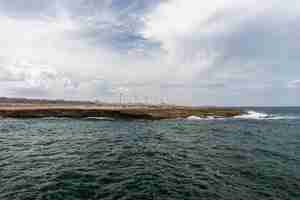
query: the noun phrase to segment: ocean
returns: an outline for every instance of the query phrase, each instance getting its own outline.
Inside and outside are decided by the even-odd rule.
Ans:
[[[64,118],[24,119],[0,119],[0,200],[91,200],[95,199],[111,200],[115,199],[130,200],[158,199],[163,200],[199,200],[203,199],[216,200],[262,200],[266,199],[289,200],[300,200],[300,108],[244,108],[249,114],[229,119],[203,119],[195,117],[184,119],[152,121],[142,120],[126,120],[103,118],[73,119]]]

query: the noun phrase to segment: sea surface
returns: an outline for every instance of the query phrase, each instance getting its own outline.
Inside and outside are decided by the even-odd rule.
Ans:
[[[218,200],[262,200],[266,199],[287,200],[300,200],[300,108],[244,108],[249,114],[235,118],[227,119],[203,119],[195,117],[184,119],[154,121],[136,120],[122,120],[102,118],[74,119],[59,119],[55,118],[35,119],[0,119],[0,200],[83,200],[96,199],[111,200],[115,199],[130,200],[158,199],[163,200],[187,200],[192,199],[199,200],[203,199]]]

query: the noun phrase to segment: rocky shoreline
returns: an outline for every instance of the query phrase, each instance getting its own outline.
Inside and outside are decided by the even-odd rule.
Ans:
[[[210,107],[212,108],[197,107],[166,106],[98,106],[56,106],[58,105],[39,106],[35,105],[23,106],[13,105],[15,106],[0,106],[0,117],[5,118],[33,118],[56,117],[80,118],[95,117],[106,117],[128,119],[144,119],[155,120],[164,119],[185,118],[193,116],[204,118],[211,117],[220,117],[224,118],[237,116],[243,114],[242,110],[231,108]]]

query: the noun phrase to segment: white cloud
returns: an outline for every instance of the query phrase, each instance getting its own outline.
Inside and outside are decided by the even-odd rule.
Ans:
[[[178,103],[211,104],[229,104],[233,102],[230,96],[236,96],[238,100],[248,102],[243,96],[251,90],[254,94],[262,94],[264,90],[273,90],[276,94],[276,89],[273,83],[294,79],[293,75],[298,73],[298,54],[300,47],[295,41],[298,32],[299,2],[293,0],[288,4],[278,0],[265,1],[251,0],[238,1],[226,0],[197,1],[193,0],[170,0],[162,2],[153,10],[144,15],[135,15],[136,22],[129,17],[124,22],[122,17],[127,13],[126,9],[119,13],[111,8],[112,1],[107,1],[98,9],[87,6],[84,10],[84,14],[72,11],[73,0],[65,4],[57,4],[53,15],[44,16],[18,17],[7,16],[3,12],[0,16],[1,31],[0,44],[0,96],[8,94],[31,95],[36,92],[41,96],[56,98],[66,98],[87,99],[97,97],[103,97],[115,100],[117,95],[115,91],[119,88],[124,88],[130,96],[166,96]],[[131,47],[122,52],[115,44],[121,44],[125,40]],[[295,85],[292,81],[289,86]],[[145,23],[139,28],[141,22]],[[281,70],[284,65],[285,70]]]
[[[109,89],[113,95],[113,90],[125,84],[129,85],[144,82],[159,81],[170,75],[168,69],[161,67],[158,58],[148,58],[136,51],[131,50],[131,54],[126,54],[118,52],[106,45],[102,44],[91,44],[89,37],[82,36],[81,34],[91,28],[102,26],[97,17],[88,18],[88,23],[81,17],[75,18],[66,13],[54,17],[32,18],[19,18],[4,16],[0,16],[0,22],[2,30],[0,40],[0,49],[1,53],[0,62],[0,82],[2,82],[1,92],[0,96],[11,94],[14,90],[18,91],[22,90],[43,91],[44,97],[59,98],[73,98],[88,99],[94,97],[101,97],[102,92],[98,88],[108,90],[103,92],[109,95]],[[8,83],[11,87],[6,87]],[[33,94],[28,92],[28,96]]]
[[[296,88],[300,88],[300,80],[291,80],[293,81],[288,82],[288,88],[295,89]]]
[[[145,18],[145,27],[142,33],[146,38],[160,42],[163,49],[166,53],[165,59],[170,61],[171,65],[176,65],[176,70],[182,69],[181,78],[185,74],[190,74],[188,80],[193,80],[196,85],[204,82],[217,83],[224,83],[226,87],[221,89],[215,88],[209,93],[200,89],[189,89],[195,93],[209,94],[207,98],[214,101],[214,96],[223,96],[218,101],[227,103],[236,101],[231,97],[235,96],[240,102],[247,102],[244,94],[250,92],[257,95],[256,100],[262,98],[262,90],[266,93],[282,93],[281,88],[278,84],[278,80],[285,80],[299,71],[295,65],[300,47],[295,43],[299,30],[296,22],[299,18],[300,2],[292,0],[287,4],[279,0],[265,1],[256,1],[246,0],[242,1],[222,0],[203,1],[183,0],[170,0],[160,4],[154,12],[148,14]],[[203,97],[198,101],[206,102]],[[287,94],[286,101],[289,102]]]
[[[191,79],[195,76],[213,66],[218,57],[222,56],[222,52],[217,51],[205,44],[206,38],[211,37],[216,34],[225,34],[234,30],[239,23],[251,13],[248,9],[256,8],[258,1],[248,1],[238,2],[231,0],[194,1],[192,0],[171,0],[160,4],[154,11],[145,17],[145,28],[141,31],[145,38],[160,42],[163,50],[167,53],[162,57],[168,65],[174,66],[177,75]],[[229,9],[231,13],[235,13],[234,17],[231,16],[224,18],[224,16]],[[252,15],[253,14],[261,11],[264,8],[252,10]]]

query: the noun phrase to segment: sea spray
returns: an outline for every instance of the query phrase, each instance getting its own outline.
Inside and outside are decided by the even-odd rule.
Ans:
[[[242,115],[238,116],[235,116],[234,119],[242,119],[259,120],[287,120],[300,119],[300,116],[285,115],[275,114],[269,114],[262,112],[258,112],[250,110],[251,111],[247,111],[247,114]]]
[[[269,115],[265,113],[262,113],[254,111],[247,111],[247,114],[242,115],[234,117],[234,118],[239,119],[266,119]]]

